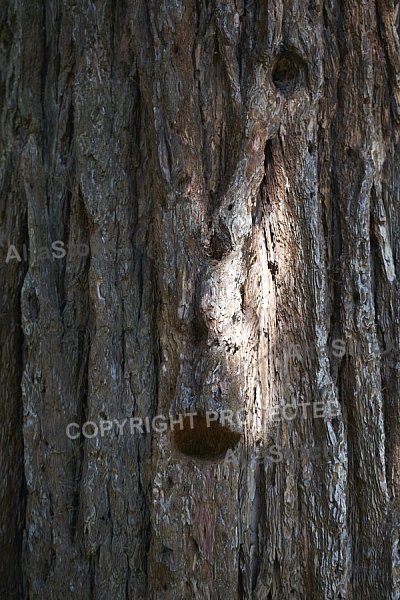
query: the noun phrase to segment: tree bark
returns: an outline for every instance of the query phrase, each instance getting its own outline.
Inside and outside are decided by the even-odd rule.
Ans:
[[[0,11],[1,72],[0,113],[3,142],[1,149],[1,405],[1,598],[102,600],[155,599],[351,600],[400,598],[399,497],[399,289],[397,277],[400,248],[400,80],[399,5],[389,0],[232,1],[201,2],[8,0]]]

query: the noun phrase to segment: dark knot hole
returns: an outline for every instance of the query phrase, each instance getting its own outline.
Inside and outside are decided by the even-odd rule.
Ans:
[[[183,417],[183,428],[174,428],[173,437],[175,446],[183,455],[205,460],[216,460],[225,456],[228,450],[234,448],[241,438],[241,434],[216,421],[211,421],[204,416],[198,415],[199,416]]]
[[[303,83],[305,68],[305,64],[302,58],[292,51],[284,50],[277,58],[272,70],[272,79],[275,86],[284,94],[288,94],[295,90],[300,85]]]

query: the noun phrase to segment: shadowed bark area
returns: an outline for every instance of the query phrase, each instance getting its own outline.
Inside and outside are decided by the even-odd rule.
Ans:
[[[400,54],[398,5],[388,0],[235,1],[92,1],[8,0],[0,10],[0,116],[4,142],[0,150],[1,327],[2,425],[0,430],[2,489],[0,596],[30,600],[224,599],[285,600],[393,599],[400,598],[399,513],[399,295],[398,284],[400,219],[399,188]]]

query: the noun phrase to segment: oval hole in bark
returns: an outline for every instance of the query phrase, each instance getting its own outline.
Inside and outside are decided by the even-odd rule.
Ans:
[[[284,50],[277,58],[272,69],[272,79],[275,86],[284,94],[289,94],[302,83],[305,64],[303,60],[297,54],[292,51]]]
[[[208,423],[205,416],[199,415],[193,417],[193,428],[190,427],[190,418],[186,416],[183,420],[183,428],[181,429],[175,425],[173,433],[174,443],[178,451],[187,456],[203,460],[216,460],[225,457],[227,451],[234,448],[241,438],[241,434],[232,430],[226,426],[214,421]]]

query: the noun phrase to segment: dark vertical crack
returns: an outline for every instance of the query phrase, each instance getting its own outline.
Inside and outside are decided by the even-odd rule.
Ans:
[[[255,492],[252,505],[251,520],[251,536],[250,534],[252,552],[251,553],[251,588],[253,592],[256,588],[260,571],[265,537],[266,505],[266,484],[264,462],[258,446],[255,461],[255,468],[254,472],[255,484]]]
[[[72,512],[70,526],[70,532],[71,542],[74,543],[77,535],[77,531],[81,501],[81,485],[83,472],[84,452],[85,439],[82,432],[82,426],[86,419],[88,400],[88,366],[90,347],[90,336],[89,325],[81,335],[81,339],[80,347],[78,352],[80,368],[78,376],[77,394],[78,398],[77,411],[78,416],[77,421],[80,426],[81,435],[78,439],[79,445],[72,455],[73,463],[73,485]]]
[[[239,551],[238,570],[238,600],[245,600],[246,598],[245,587],[243,578],[244,578],[245,565],[244,554],[243,549],[241,544]]]

